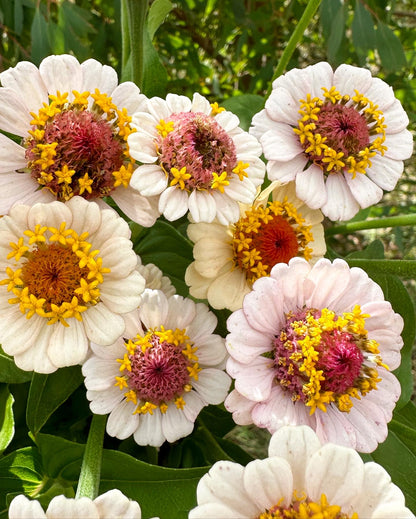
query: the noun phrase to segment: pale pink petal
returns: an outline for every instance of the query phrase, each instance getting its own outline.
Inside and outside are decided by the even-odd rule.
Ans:
[[[269,130],[260,137],[260,142],[263,148],[264,154],[267,160],[288,161],[303,153],[303,149],[300,145],[299,141],[291,126],[284,123],[276,123],[274,130]]]
[[[316,411],[314,415],[316,419],[316,433],[321,443],[325,443],[329,442],[338,444],[346,447],[355,448],[356,442],[356,431],[348,419],[348,414],[340,412],[337,407],[332,404],[326,407],[326,412],[319,410]]]
[[[283,183],[289,182],[295,180],[297,174],[303,170],[307,163],[307,159],[302,152],[292,159],[287,161],[268,161],[267,166],[268,179],[279,181]]]
[[[342,292],[350,287],[350,269],[348,265],[345,261],[337,259],[332,263],[326,259],[321,259],[313,266],[307,280],[311,281],[310,292],[305,295],[305,303],[308,308],[332,308],[332,302],[336,300]]]
[[[383,194],[382,189],[364,174],[357,173],[354,179],[351,174],[345,176],[347,184],[353,196],[362,208],[366,208],[377,203],[382,198]]]
[[[372,85],[372,79],[371,72],[366,69],[345,64],[341,65],[334,71],[333,84],[339,91],[341,95],[346,95],[355,96],[355,90],[362,92],[366,91]]]
[[[397,160],[404,160],[410,158],[412,154],[413,150],[413,135],[408,131],[406,130],[399,133],[391,134],[387,134],[385,140],[383,144],[387,147],[387,151],[385,151],[385,156],[392,159]]]
[[[327,192],[325,186],[323,171],[316,165],[312,164],[309,168],[296,174],[296,193],[297,197],[304,201],[310,208],[315,209],[321,208],[327,201]]]
[[[134,171],[130,181],[130,186],[140,192],[144,196],[150,196],[159,195],[167,186],[167,178],[160,166],[156,165],[141,165]]]
[[[321,210],[328,218],[335,221],[338,220],[345,221],[350,219],[357,213],[360,208],[349,187],[342,173],[335,173],[329,175],[326,180],[325,185],[327,193],[327,199],[326,203],[322,205]]]
[[[279,121],[288,124],[295,127],[300,117],[298,111],[300,107],[299,99],[294,98],[291,92],[285,88],[279,87],[273,89],[270,96],[267,100],[265,106],[266,111],[269,117],[275,121]]]
[[[253,423],[252,416],[252,411],[256,404],[256,403],[242,396],[238,391],[234,389],[229,394],[225,400],[224,404],[226,409],[233,414],[233,419],[237,425],[248,425]]]
[[[121,186],[111,193],[111,196],[121,210],[133,221],[145,227],[151,227],[155,222],[159,215],[158,206],[158,201],[157,197],[144,197],[139,193],[130,188],[125,188]]]
[[[402,161],[395,160],[385,156],[384,157],[377,155],[371,159],[372,165],[366,172],[368,177],[383,190],[390,191],[396,186],[398,180],[403,172],[404,166]]]
[[[305,281],[311,270],[311,266],[307,261],[302,258],[292,258],[288,265],[283,263],[275,265],[271,270],[270,277],[278,281],[278,292],[283,301],[283,311],[286,313],[303,307],[305,298],[304,287]]]
[[[235,387],[241,395],[253,401],[260,402],[269,398],[274,380],[273,360],[262,357],[257,357],[248,365],[239,363],[230,357],[227,362],[227,371],[229,375],[235,379]]]
[[[217,405],[223,402],[228,392],[231,382],[231,380],[225,372],[214,368],[204,368],[198,375],[198,380],[193,380],[192,385],[204,400],[208,404],[213,404]]]

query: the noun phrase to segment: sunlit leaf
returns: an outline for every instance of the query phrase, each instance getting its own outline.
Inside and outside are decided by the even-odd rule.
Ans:
[[[12,406],[13,406],[14,400],[13,395],[9,391],[8,386],[2,383],[0,386],[0,454],[5,450],[10,443],[13,438],[15,429],[15,425]]]
[[[151,5],[149,10],[147,24],[150,39],[152,40],[155,33],[163,22],[166,17],[173,8],[173,4],[168,0],[155,0]]]

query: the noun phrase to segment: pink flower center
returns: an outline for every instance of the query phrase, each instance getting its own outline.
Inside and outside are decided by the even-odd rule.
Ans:
[[[159,406],[163,402],[169,402],[184,392],[184,388],[189,382],[190,378],[188,368],[190,364],[189,360],[183,355],[182,350],[183,346],[169,343],[165,341],[161,342],[159,337],[153,335],[150,340],[153,346],[143,351],[138,348],[130,358],[131,364],[131,372],[129,372],[129,386],[136,391],[137,397],[142,400],[147,401]]]
[[[199,112],[181,112],[172,114],[169,119],[173,124],[173,129],[166,134],[166,136],[161,135],[156,142],[159,156],[159,163],[168,176],[169,183],[175,178],[171,171],[173,167],[180,171],[186,167],[186,174],[183,178],[184,188],[190,191],[197,189],[211,189],[214,178],[213,172],[218,176],[225,172],[228,178],[233,175],[233,170],[237,165],[236,149],[232,139],[228,135],[226,131],[212,117]]]
[[[311,408],[311,414],[318,408],[322,410],[332,402],[342,411],[348,412],[352,406],[351,397],[360,398],[374,388],[379,380],[377,370],[371,367],[371,363],[384,366],[378,354],[378,344],[373,340],[368,339],[365,327],[365,319],[368,315],[362,314],[358,304],[353,311],[337,315],[331,310],[306,309],[288,314],[286,324],[274,340],[274,358],[276,382],[285,390],[290,392],[294,401],[301,401]]]

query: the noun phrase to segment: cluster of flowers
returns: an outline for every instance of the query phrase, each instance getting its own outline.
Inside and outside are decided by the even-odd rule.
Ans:
[[[316,516],[343,519],[359,517],[410,517],[401,493],[380,466],[362,463],[355,451],[372,452],[384,439],[401,386],[390,371],[399,365],[403,321],[366,273],[340,260],[327,261],[322,219],[345,220],[380,200],[383,190],[393,190],[413,149],[407,116],[390,87],[366,70],[344,65],[334,71],[326,62],[291,71],[276,80],[264,110],[255,115],[249,132],[241,130],[238,117],[195,93],[192,99],[170,93],[165,99],[145,97],[132,82],[119,83],[114,70],[91,59],[80,64],[73,56],[49,56],[37,67],[25,61],[0,74],[0,129],[8,134],[0,134],[0,228],[0,343],[19,368],[49,374],[64,366],[81,364],[92,413],[108,414],[107,433],[122,440],[132,435],[139,445],[160,446],[191,434],[196,417],[205,405],[224,403],[238,425],[253,423],[273,433],[269,458],[243,467],[227,462],[217,463],[198,485],[198,504],[189,517],[253,517],[264,519]],[[150,228],[161,214],[170,222],[189,215],[188,235],[193,244],[194,259],[184,276],[191,297],[207,301],[214,309],[231,309],[226,339],[214,333],[218,320],[207,304],[180,296],[155,265],[143,265],[134,251],[128,222],[113,209],[114,204],[132,221]],[[93,501],[54,498],[45,512],[21,495],[12,502],[9,517],[119,516],[141,518],[140,507],[114,490]],[[270,183],[263,191],[266,171]],[[232,376],[236,386],[229,394]]]

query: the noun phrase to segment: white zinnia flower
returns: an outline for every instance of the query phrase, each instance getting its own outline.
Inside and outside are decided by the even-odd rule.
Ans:
[[[365,208],[377,203],[382,198],[383,190],[392,191],[403,170],[403,160],[411,157],[413,146],[412,134],[406,129],[409,122],[408,118],[391,87],[378,78],[373,78],[368,70],[343,64],[334,71],[328,63],[323,62],[301,69],[294,69],[273,81],[273,90],[263,110],[254,116],[250,132],[260,140],[267,161],[268,178],[282,182],[295,181],[297,196],[312,208],[321,208],[322,212],[332,220],[347,220],[353,217],[360,208]]]
[[[137,259],[138,263],[136,268],[139,272],[145,279],[145,289],[161,290],[168,297],[176,293],[176,289],[172,284],[168,276],[164,276],[162,271],[155,265],[151,263],[143,264],[141,259],[138,255]]]
[[[29,499],[23,495],[19,495],[12,500],[9,509],[9,519],[116,519],[142,519],[141,509],[138,503],[129,499],[125,496],[117,489],[113,489],[99,496],[93,500],[86,497],[82,497],[77,499],[70,498],[60,495],[53,498],[50,502],[45,512],[38,501]]]
[[[401,358],[403,320],[384,299],[382,289],[360,268],[350,268],[345,261],[337,259],[332,263],[326,259],[321,259],[312,266],[301,258],[293,258],[288,265],[281,263],[273,268],[269,277],[264,277],[256,281],[251,292],[245,296],[242,308],[231,315],[227,322],[229,333],[225,340],[230,357],[227,362],[227,371],[235,380],[235,390],[226,398],[225,405],[238,424],[254,423],[273,432],[287,424],[306,424],[315,429],[321,442],[332,442],[351,447],[361,452],[371,452],[388,436],[387,423],[391,420],[393,408],[400,394],[400,384],[391,371],[399,366]]]
[[[217,323],[215,315],[209,311],[206,305],[175,295],[168,298],[162,291],[145,289],[139,308],[124,317],[126,322],[125,332],[112,346],[104,348],[92,344],[93,354],[82,366],[91,412],[98,414],[108,414],[107,433],[122,440],[132,435],[139,445],[161,446],[164,441],[173,442],[191,433],[197,416],[202,408],[209,404],[219,404],[223,402],[230,385],[230,377],[219,368],[226,357],[224,339],[213,333]]]
[[[33,206],[17,205],[12,208],[9,215],[0,219],[0,270],[3,275],[0,284],[0,341],[5,352],[13,356],[18,368],[44,373],[50,373],[61,367],[82,363],[86,357],[90,341],[103,345],[110,344],[123,333],[125,325],[121,314],[129,312],[138,306],[145,281],[136,269],[137,257],[133,250],[128,224],[111,208],[101,209],[96,203],[87,201],[80,197],[73,197],[65,204],[57,201]]]
[[[269,458],[252,461],[245,467],[231,461],[218,461],[201,480],[197,488],[197,507],[190,511],[188,519],[274,519],[293,518],[312,519],[316,518],[335,519],[410,519],[415,517],[405,505],[405,499],[400,489],[392,483],[389,475],[383,467],[373,462],[364,463],[354,449],[332,444],[322,445],[314,432],[307,426],[286,426],[272,436],[269,447]]]
[[[146,98],[132,81],[118,84],[117,71],[91,58],[81,64],[71,54],[45,57],[38,68],[30,62],[24,61],[0,74],[0,129],[22,139],[20,144],[0,133],[0,214],[6,214],[15,202],[30,204],[55,200],[66,201],[76,194],[95,201],[110,195],[128,217],[144,226],[152,226],[159,214],[156,207],[156,199],[143,197],[135,190],[131,188],[129,182],[135,167],[134,161],[129,154],[126,137],[133,131],[130,124],[132,114],[143,108]]]
[[[239,212],[237,202],[251,203],[256,195],[256,189],[263,181],[266,167],[260,158],[261,148],[256,138],[239,128],[239,120],[237,116],[209,102],[199,94],[194,94],[192,101],[186,97],[168,93],[166,100],[155,98],[147,100],[147,109],[134,115],[132,125],[137,131],[129,136],[128,141],[131,156],[144,164],[135,169],[130,184],[145,196],[159,196],[159,210],[169,220],[175,220],[186,214],[188,208],[194,221],[211,222],[216,216],[223,224],[237,219]]]
[[[185,280],[192,296],[201,299],[207,299],[210,305],[215,309],[227,308],[233,311],[241,307],[244,296],[251,290],[253,282],[259,278],[270,274],[271,269],[276,263],[287,262],[293,257],[303,257],[312,263],[325,254],[326,248],[322,223],[323,215],[319,210],[312,210],[296,197],[294,183],[276,187],[274,182],[250,206],[240,204],[240,218],[236,222],[226,226],[217,222],[209,223],[191,223],[187,230],[189,238],[194,242],[193,252],[195,261],[186,269]],[[266,204],[271,191],[273,201]]]

